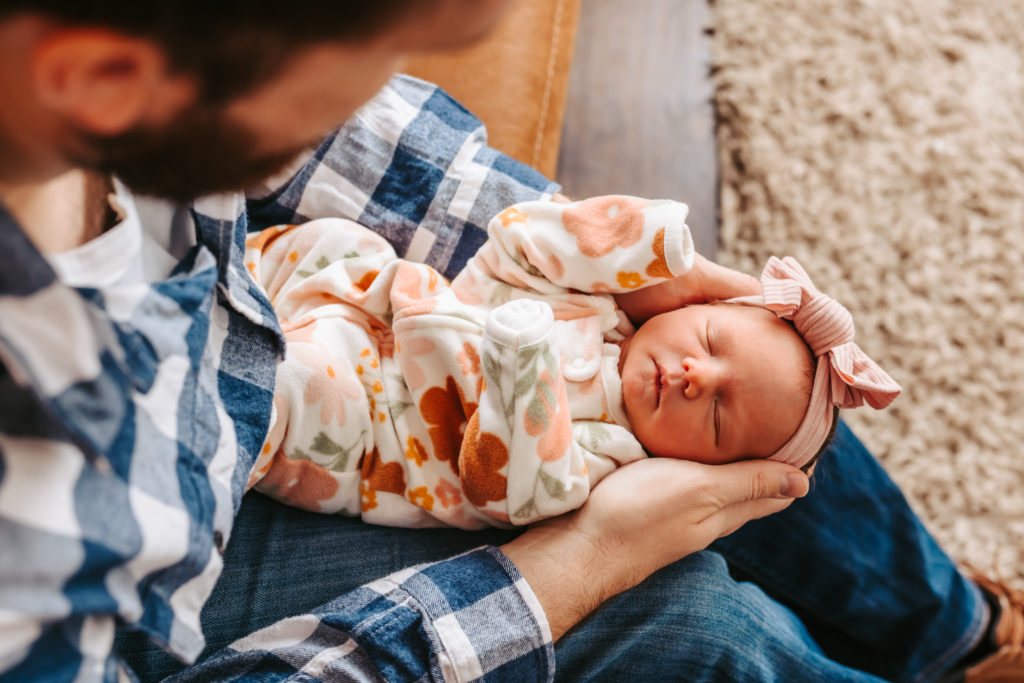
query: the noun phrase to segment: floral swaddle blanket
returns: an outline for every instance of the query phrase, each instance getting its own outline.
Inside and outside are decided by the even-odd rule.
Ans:
[[[595,484],[617,466],[645,456],[631,432],[621,404],[617,343],[634,331],[610,295],[662,282],[689,270],[694,252],[684,204],[611,195],[574,203],[526,202],[506,209],[489,223],[488,240],[451,284],[427,265],[400,260],[385,239],[349,220],[327,219],[271,228],[248,238],[245,264],[273,303],[288,341],[288,355],[279,368],[270,430],[249,485],[283,502],[314,511],[362,516],[366,522],[409,527],[449,525],[468,529],[526,524],[580,507]]]

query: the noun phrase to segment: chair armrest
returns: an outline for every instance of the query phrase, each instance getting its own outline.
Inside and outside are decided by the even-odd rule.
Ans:
[[[551,178],[556,172],[566,96],[581,0],[520,0],[514,3],[495,31],[483,41],[461,51],[437,55],[412,56],[404,69],[409,74],[440,85],[483,121],[487,127],[491,146],[535,168]]]

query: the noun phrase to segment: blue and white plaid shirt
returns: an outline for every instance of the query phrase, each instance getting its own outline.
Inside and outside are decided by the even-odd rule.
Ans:
[[[223,195],[200,200],[190,209],[197,240],[170,275],[159,282],[97,288],[67,287],[0,205],[0,673],[5,680],[116,680],[127,671],[113,648],[116,623],[128,622],[184,660],[195,660],[204,645],[198,616],[222,569],[221,554],[269,420],[275,365],[284,344],[271,307],[250,279],[241,261],[246,232],[330,215],[353,219],[385,235],[403,256],[430,263],[450,277],[485,240],[488,218],[514,202],[551,195],[558,187],[529,168],[487,147],[482,124],[435,86],[399,76],[347,124],[257,199]],[[385,678],[389,680],[504,678],[522,680],[551,678],[554,659],[547,622],[532,592],[510,562],[496,548],[484,548],[447,561],[405,570],[342,596],[316,610],[255,633],[182,675],[199,681],[302,672],[313,679]]]

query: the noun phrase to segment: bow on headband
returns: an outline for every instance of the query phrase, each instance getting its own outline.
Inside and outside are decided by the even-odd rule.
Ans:
[[[800,264],[792,256],[781,259],[772,256],[761,273],[762,295],[734,300],[763,306],[781,318],[791,320],[817,359],[809,406],[793,437],[769,458],[800,467],[810,462],[822,447],[832,428],[837,408],[855,408],[866,402],[875,409],[885,408],[901,393],[901,387],[854,343],[854,326],[851,314],[842,304],[817,290]]]

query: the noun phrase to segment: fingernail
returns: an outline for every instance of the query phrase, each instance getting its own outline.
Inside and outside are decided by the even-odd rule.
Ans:
[[[806,477],[794,473],[790,473],[783,476],[779,494],[784,497],[797,498],[804,496],[807,492]]]

